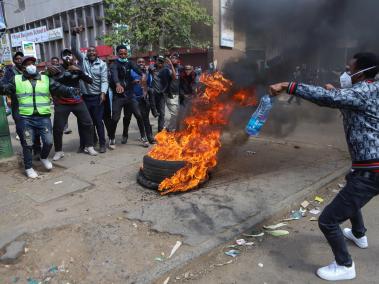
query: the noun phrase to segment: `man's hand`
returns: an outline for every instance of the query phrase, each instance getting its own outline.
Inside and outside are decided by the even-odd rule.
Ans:
[[[60,69],[58,67],[51,65],[47,65],[47,70],[49,75],[54,76],[60,73]]]
[[[332,90],[336,88],[331,84],[327,84],[324,86],[325,89],[330,90]]]
[[[284,82],[280,83],[274,84],[269,87],[269,92],[271,96],[277,96],[284,92],[286,92],[288,88],[289,84],[288,82]]]
[[[100,96],[100,102],[103,103],[105,102],[106,98],[106,94],[105,93],[101,93]]]
[[[123,94],[124,93],[124,89],[120,83],[117,83],[116,86],[116,92],[119,94]]]
[[[167,58],[165,60],[167,64],[168,64],[172,67],[173,67],[173,63],[172,63],[171,59]]]
[[[74,35],[77,34],[81,33],[84,29],[82,25],[81,26],[75,27],[72,28],[72,32]]]
[[[67,69],[70,71],[82,71],[78,66],[74,65],[70,65],[70,67],[69,65]]]

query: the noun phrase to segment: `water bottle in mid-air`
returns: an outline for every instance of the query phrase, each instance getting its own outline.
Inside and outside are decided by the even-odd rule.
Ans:
[[[246,127],[246,133],[250,136],[258,136],[261,129],[265,123],[268,117],[270,111],[272,107],[272,101],[270,96],[266,94],[261,98],[260,103],[258,107],[251,117]]]

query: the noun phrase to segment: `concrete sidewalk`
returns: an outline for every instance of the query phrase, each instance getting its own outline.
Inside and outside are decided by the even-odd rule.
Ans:
[[[10,166],[0,169],[1,186],[0,191],[0,247],[18,237],[27,241],[29,250],[19,263],[11,267],[0,267],[0,282],[8,283],[10,277],[17,275],[21,280],[31,276],[40,279],[47,275],[42,272],[53,263],[58,264],[64,262],[70,272],[52,276],[57,280],[69,280],[73,283],[150,283],[170,270],[181,266],[276,213],[281,212],[319,188],[345,173],[350,165],[347,152],[326,138],[322,143],[314,143],[314,135],[307,140],[298,140],[269,138],[251,139],[243,144],[237,145],[228,134],[224,135],[224,146],[219,156],[219,164],[212,174],[211,180],[203,187],[195,191],[162,197],[155,192],[142,188],[136,182],[136,174],[147,151],[137,142],[138,134],[133,124],[128,145],[118,145],[117,149],[95,157],[75,153],[78,141],[75,128],[73,134],[64,136],[66,157],[55,164],[55,169],[50,173],[44,173],[41,179],[34,181],[26,181],[19,168]],[[154,259],[163,252],[167,255],[177,240],[184,241],[183,245],[173,258],[161,262]],[[333,138],[341,141],[341,131],[337,129]],[[78,261],[70,262],[71,258],[80,260],[80,266],[73,265]],[[298,128],[311,129],[306,122]],[[77,125],[71,117],[70,126]],[[336,129],[336,125],[328,125],[332,129]]]
[[[315,272],[319,267],[327,265],[334,260],[328,243],[319,229],[317,222],[310,221],[311,217],[319,218],[309,213],[300,220],[288,222],[287,226],[280,228],[289,231],[290,235],[282,237],[274,237],[266,235],[261,238],[251,238],[241,235],[235,237],[233,241],[224,244],[211,251],[195,261],[177,271],[171,271],[155,283],[160,284],[169,276],[172,280],[168,283],[224,284],[236,283],[241,284],[248,284],[252,283],[261,284],[267,283],[274,284],[282,284],[286,283],[297,284],[320,284],[328,282],[317,277]],[[376,237],[379,232],[377,209],[379,205],[379,199],[374,198],[363,210],[369,245],[369,249],[361,249],[354,245],[351,241],[347,241],[350,254],[355,262],[357,278],[351,281],[342,281],[338,283],[352,283],[369,284],[378,283],[377,274],[379,266],[377,259],[379,241]],[[320,205],[323,209],[336,194],[339,189],[338,185],[345,182],[343,177],[321,190],[320,195],[326,200]],[[239,247],[241,254],[235,258],[228,257],[223,253],[228,250],[228,246],[235,244],[235,239],[245,238],[249,242],[254,241],[254,246]],[[285,214],[264,224],[275,224],[288,217],[289,211]],[[351,227],[350,221],[342,224],[342,228]],[[297,204],[293,209],[297,210],[301,205]],[[250,234],[250,230],[245,233]]]

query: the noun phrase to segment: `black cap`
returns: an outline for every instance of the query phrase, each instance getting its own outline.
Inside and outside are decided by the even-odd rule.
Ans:
[[[66,55],[72,55],[73,54],[71,50],[69,49],[66,49],[62,50],[61,54],[61,58],[62,58]]]
[[[24,56],[22,59],[21,65],[22,64],[23,66],[25,62],[29,61],[33,61],[34,64],[36,62],[36,58],[32,56]]]
[[[165,61],[165,57],[161,55],[159,55],[156,60],[159,62],[164,63]]]
[[[24,53],[20,51],[18,51],[13,55],[13,59],[14,61],[15,57],[19,56],[24,57]]]

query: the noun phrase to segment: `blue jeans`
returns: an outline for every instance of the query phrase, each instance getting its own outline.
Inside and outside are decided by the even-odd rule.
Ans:
[[[26,170],[32,168],[32,153],[35,137],[41,137],[43,145],[40,155],[41,159],[46,159],[48,156],[53,145],[52,128],[50,117],[30,116],[19,116],[16,122],[16,130],[20,140],[23,150],[24,165]]]

